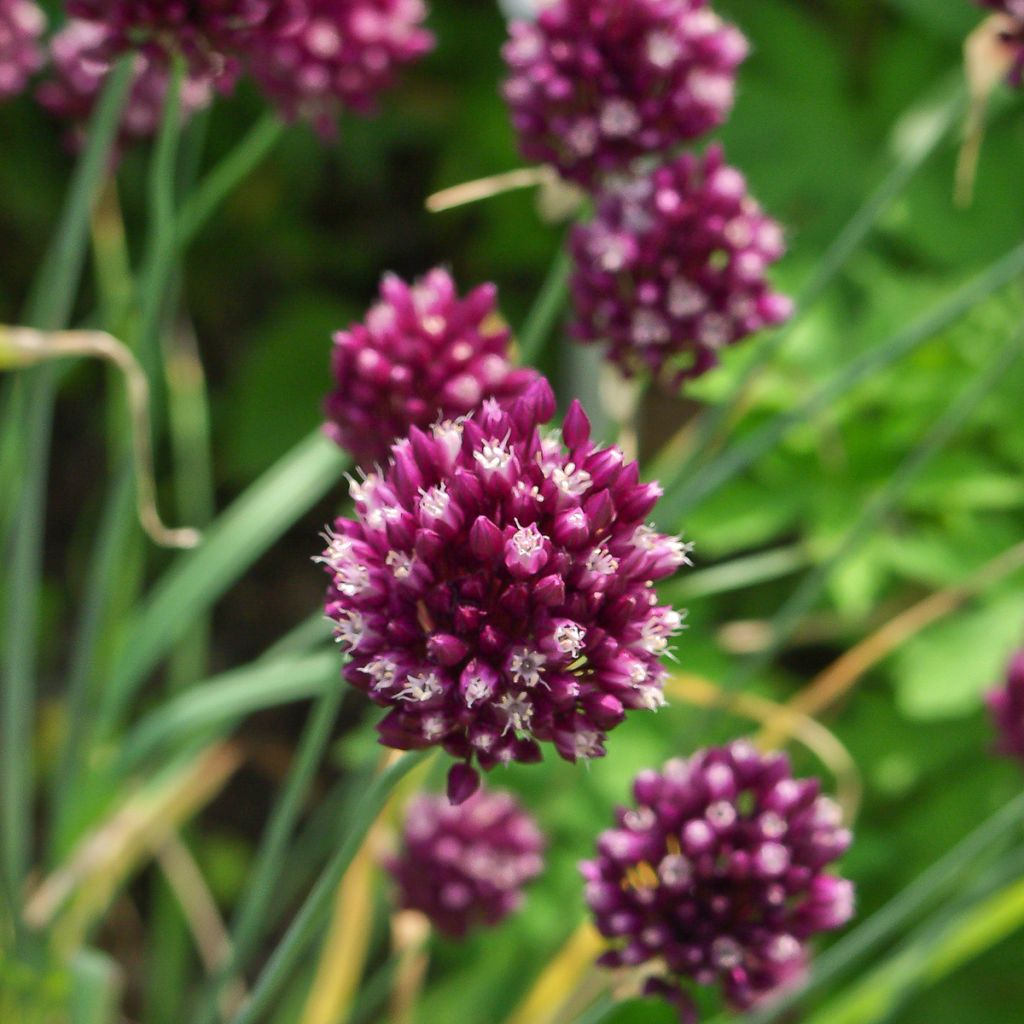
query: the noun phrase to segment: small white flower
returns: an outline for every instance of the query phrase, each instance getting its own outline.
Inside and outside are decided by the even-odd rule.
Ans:
[[[334,640],[349,653],[355,651],[362,639],[365,631],[365,621],[363,616],[357,609],[345,609],[334,623]]]
[[[512,452],[508,449],[509,434],[502,440],[492,439],[484,443],[479,451],[474,451],[474,458],[486,472],[500,472],[508,466],[512,458]]]
[[[406,679],[406,685],[394,695],[398,698],[414,702],[425,702],[443,694],[444,688],[435,672],[430,671],[416,675],[409,675]]]
[[[593,549],[589,555],[586,564],[587,569],[599,575],[612,575],[619,569],[619,563],[606,548],[600,546]]]
[[[524,647],[519,647],[512,651],[509,663],[509,674],[514,682],[531,688],[543,683],[543,667],[547,660],[546,656],[540,652]]]
[[[554,630],[554,641],[560,652],[572,659],[578,658],[584,647],[586,631],[583,627],[575,623],[563,623]]]
[[[517,733],[528,731],[534,710],[526,692],[524,691],[515,696],[507,692],[496,704],[507,716],[506,724],[502,734],[507,733],[510,728]]]

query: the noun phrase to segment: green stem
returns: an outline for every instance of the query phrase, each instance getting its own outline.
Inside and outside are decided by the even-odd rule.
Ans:
[[[351,822],[347,823],[341,845],[320,876],[282,940],[255,983],[248,1002],[232,1019],[230,1024],[252,1024],[264,1016],[274,997],[298,965],[326,923],[331,911],[333,897],[352,860],[398,782],[428,755],[425,751],[407,753],[385,772],[376,778],[357,806]]]
[[[99,736],[108,739],[130,700],[146,678],[189,629],[296,518],[305,512],[335,484],[350,463],[337,448],[316,431],[271,468],[213,523],[200,547],[182,555],[162,577],[127,629],[125,639],[104,690],[96,728]]]
[[[313,709],[295,755],[295,759],[263,835],[253,868],[234,918],[231,936],[231,955],[207,986],[194,1024],[213,1024],[217,1016],[218,1001],[224,986],[231,976],[243,969],[266,929],[267,912],[278,894],[280,881],[284,871],[289,841],[292,836],[315,773],[330,738],[344,692],[340,681],[321,696]]]
[[[188,200],[182,205],[177,227],[177,244],[181,250],[187,247],[221,204],[268,154],[282,137],[286,126],[276,115],[269,113],[256,123],[247,135],[207,176]]]
[[[21,493],[13,526],[4,639],[2,727],[0,738],[0,792],[3,796],[0,823],[0,860],[7,890],[17,898],[30,862],[32,809],[31,748],[36,682],[38,608],[41,583],[45,499],[56,377],[53,367],[43,367],[24,373],[16,383],[16,410],[21,452]],[[132,77],[131,58],[124,58],[109,77],[90,127],[85,151],[75,171],[55,239],[43,265],[27,308],[26,323],[46,331],[63,328],[71,314],[88,242],[88,226],[98,187],[107,169]]]
[[[524,365],[534,364],[542,353],[545,343],[565,305],[568,294],[568,284],[571,268],[571,260],[564,242],[550,267],[548,274],[522,328],[519,338],[520,362]]]
[[[176,505],[179,521],[198,528],[205,528],[214,515],[213,457],[208,396],[203,365],[193,338],[177,331],[170,343],[165,362],[168,397],[169,431],[175,467],[174,478]],[[206,675],[210,630],[209,616],[202,616],[183,638],[175,651],[168,669],[168,681],[171,691],[180,690]]]
[[[172,63],[171,74],[159,133],[151,163],[148,188],[149,233],[140,284],[140,305],[136,352],[154,391],[160,368],[160,329],[167,304],[168,288],[177,256],[175,208],[178,151],[181,134],[181,89],[184,73],[183,59],[177,56]]]
[[[1024,269],[1024,244],[1012,251],[891,339],[863,354],[819,388],[809,399],[790,410],[780,414],[731,448],[689,480],[679,479],[674,489],[668,489],[655,511],[656,522],[663,529],[674,529],[686,512],[741,472],[774,447],[790,429],[818,413],[871,375],[914,351],[963,316],[984,299],[1019,276]]]
[[[52,795],[53,804],[50,849],[51,862],[56,862],[61,851],[67,850],[66,826],[78,781],[85,773],[85,745],[91,708],[95,699],[92,689],[104,625],[121,571],[118,555],[123,549],[123,539],[126,533],[131,533],[135,512],[133,479],[130,464],[116,468],[113,487],[109,495],[94,546],[84,594],[81,599],[82,614],[77,626],[69,672],[64,713],[66,732],[53,782]]]

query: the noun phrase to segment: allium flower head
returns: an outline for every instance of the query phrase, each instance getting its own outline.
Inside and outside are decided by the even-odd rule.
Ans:
[[[625,464],[620,449],[595,446],[583,409],[574,402],[559,436],[540,432],[556,408],[550,386],[541,378],[506,410],[491,399],[466,419],[442,421],[395,444],[388,468],[352,485],[357,518],[337,520],[321,560],[330,577],[326,611],[349,658],[344,677],[389,711],[378,727],[383,744],[404,750],[440,745],[461,762],[449,776],[449,792],[455,801],[471,792],[477,778],[471,767],[540,759],[539,741],[550,741],[568,761],[602,756],[605,735],[632,708],[656,708],[663,703],[661,658],[681,624],[681,615],[658,603],[652,586],[687,561],[687,546],[644,525],[661,492],[656,484],[640,484],[637,464]]]
[[[746,1010],[799,977],[807,956],[806,942],[816,933],[840,927],[853,915],[852,883],[824,872],[845,851],[851,840],[836,803],[820,795],[817,780],[794,780],[784,754],[761,754],[751,744],[740,740],[726,747],[703,750],[688,760],[670,760],[661,772],[643,771],[633,782],[636,807],[617,811],[618,826],[600,835],[597,858],[580,866],[587,883],[586,897],[600,931],[615,944],[601,961],[616,968],[657,962],[659,970],[649,990],[672,997],[688,1021],[695,1018],[684,984],[720,985],[731,1007]]]
[[[509,331],[497,312],[495,286],[486,283],[461,299],[449,272],[435,268],[411,286],[391,274],[382,280],[379,302],[370,309],[365,321],[335,335],[331,367],[336,387],[326,400],[327,433],[366,467],[387,459],[392,443],[407,433],[410,426],[426,427],[440,418],[454,420],[476,409],[487,397],[506,404],[537,378],[534,370],[513,368],[508,359]]]
[[[230,84],[238,70],[238,59],[260,41],[291,35],[305,22],[307,0],[67,0],[66,6],[71,16],[102,23],[110,34],[113,52],[134,46],[164,53],[179,52],[189,58],[191,69],[199,73],[215,75],[222,85]]]
[[[1024,760],[1024,649],[1014,655],[1009,664],[1004,684],[988,694],[987,701],[998,732],[997,751],[1006,756]]]
[[[298,33],[262,37],[252,49],[250,68],[260,84],[288,118],[309,120],[324,137],[335,135],[337,115],[345,108],[363,114],[372,112],[378,95],[393,84],[397,71],[433,48],[433,36],[421,26],[427,12],[423,0],[308,0],[309,20]]]
[[[46,23],[45,16],[39,6],[32,0],[0,0],[0,101],[21,93],[28,80],[42,65],[42,53],[40,42]]]
[[[509,793],[481,790],[459,805],[452,805],[446,797],[420,796],[411,803],[406,815],[400,851],[384,863],[397,883],[400,906],[422,912],[440,932],[457,939],[478,924],[494,926],[522,904],[524,886],[543,871],[544,838],[536,824]]]
[[[704,0],[558,0],[542,7],[536,21],[514,21],[504,55],[510,73],[503,89],[525,158],[555,166],[564,177],[590,187],[605,173],[625,170],[639,157],[650,153],[663,154],[721,124],[732,107],[736,69],[748,53],[746,40],[736,27],[723,23]]]
[[[783,322],[792,312],[791,300],[771,290],[765,270],[784,253],[783,232],[748,193],[743,174],[726,164],[721,147],[714,146],[702,157],[687,153],[649,175],[609,187],[598,198],[595,219],[574,228],[570,240],[574,266],[571,283],[576,313],[573,334],[579,341],[606,343],[609,357],[628,374],[648,369],[667,384],[677,385],[683,378],[697,376],[717,364],[719,350],[765,327]]]
[[[71,19],[50,41],[52,74],[37,90],[38,101],[52,114],[75,125],[70,140],[76,148],[82,141],[82,129],[90,117],[111,70],[111,37],[108,27],[99,22]],[[142,50],[134,55],[135,70],[133,84],[121,118],[119,141],[123,145],[155,135],[161,123],[171,77],[168,64],[151,50]],[[181,84],[180,103],[182,122],[211,102],[214,89],[211,77],[189,72]]]

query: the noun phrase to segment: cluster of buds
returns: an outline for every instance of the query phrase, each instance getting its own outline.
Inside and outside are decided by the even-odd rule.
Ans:
[[[42,63],[40,40],[46,25],[46,19],[40,7],[32,0],[0,0],[0,101],[19,94],[25,87],[28,80],[40,67]]]
[[[423,913],[438,931],[458,939],[476,925],[496,925],[522,904],[524,886],[542,872],[545,840],[537,825],[509,793],[480,790],[460,805],[453,805],[446,797],[420,796],[410,804],[405,819],[400,850],[384,862],[397,885],[397,902],[402,908]]]
[[[661,492],[656,484],[641,484],[636,463],[627,464],[618,447],[601,448],[590,439],[590,424],[577,402],[569,409],[560,436],[540,432],[556,411],[550,386],[540,378],[506,408],[489,399],[470,417],[440,421],[425,431],[415,427],[393,447],[389,466],[352,486],[356,517],[337,519],[321,559],[330,579],[325,610],[348,657],[344,677],[389,711],[378,727],[383,744],[402,750],[441,746],[460,761],[449,777],[450,794],[465,799],[479,781],[472,767],[541,759],[540,741],[552,742],[560,755],[571,761],[602,756],[605,733],[622,721],[628,709],[655,709],[663,703],[661,657],[683,624],[674,609],[658,604],[653,582],[671,576],[687,559],[687,546],[644,525]]]
[[[73,125],[70,138],[73,147],[78,148],[84,140],[84,128],[101,93],[110,70],[111,34],[102,22],[72,19],[50,41],[51,76],[39,86],[37,97],[40,104],[51,113]],[[153,136],[162,122],[171,75],[168,63],[151,49],[142,49],[134,55],[134,79],[119,125],[119,141],[123,145]],[[213,79],[198,72],[188,72],[181,83],[179,104],[182,123],[211,102],[214,90]]]
[[[379,302],[370,309],[364,321],[334,335],[332,366],[335,387],[325,402],[328,435],[366,467],[386,460],[394,441],[405,436],[411,427],[426,427],[440,419],[459,420],[490,397],[505,406],[537,378],[534,370],[513,368],[508,359],[510,332],[497,310],[495,285],[485,284],[460,299],[450,273],[438,267],[410,286],[392,274],[382,280]]]
[[[344,108],[363,114],[372,112],[377,96],[391,86],[399,70],[432,49],[433,36],[421,26],[427,12],[423,0],[307,0],[309,18],[299,32],[263,35],[251,49],[250,67],[258,82],[287,118],[307,120],[324,136],[331,137],[335,133],[337,115]]]
[[[853,914],[852,883],[824,871],[849,847],[850,834],[841,824],[841,811],[831,799],[820,795],[818,781],[793,779],[785,754],[761,754],[745,740],[699,752],[688,760],[670,760],[661,772],[645,771],[634,780],[635,807],[617,811],[617,826],[599,836],[597,858],[581,865],[588,903],[601,933],[615,944],[601,962],[610,967],[652,967],[647,991],[672,998],[685,1021],[695,1020],[693,1002],[683,987],[687,981],[703,986],[720,985],[730,1006],[740,1011],[756,1005],[800,978],[806,961],[808,940],[817,933],[841,927]]]
[[[987,700],[998,734],[997,751],[1003,755],[1024,761],[1024,649],[1014,655],[1008,667],[1004,684],[989,693]]]
[[[628,171],[640,156],[668,153],[681,142],[696,138],[722,123],[733,105],[736,69],[749,52],[746,40],[737,28],[722,22],[704,0],[558,0],[541,8],[536,21],[513,21],[504,54],[510,73],[503,89],[525,158],[555,166],[562,176],[590,188],[610,173]]]
[[[571,284],[576,310],[573,332],[578,341],[606,343],[609,357],[628,374],[647,369],[670,385],[716,366],[720,350],[760,329],[783,322],[791,314],[791,300],[771,290],[765,271],[784,253],[784,233],[748,193],[744,175],[725,163],[721,147],[713,146],[703,158],[688,153],[646,175],[610,187],[599,198],[594,221],[576,226],[570,239],[575,266]]]

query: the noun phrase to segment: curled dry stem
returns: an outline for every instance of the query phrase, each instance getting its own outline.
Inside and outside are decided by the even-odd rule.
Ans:
[[[131,351],[121,342],[106,332],[80,330],[45,332],[23,327],[0,326],[0,370],[10,368],[16,369],[53,359],[82,356],[102,359],[116,368],[122,375],[125,382],[131,425],[133,463],[135,468],[138,518],[143,529],[157,545],[172,548],[193,548],[201,542],[201,533],[191,528],[171,529],[164,524],[157,507],[153,463],[149,383],[144,371]]]

